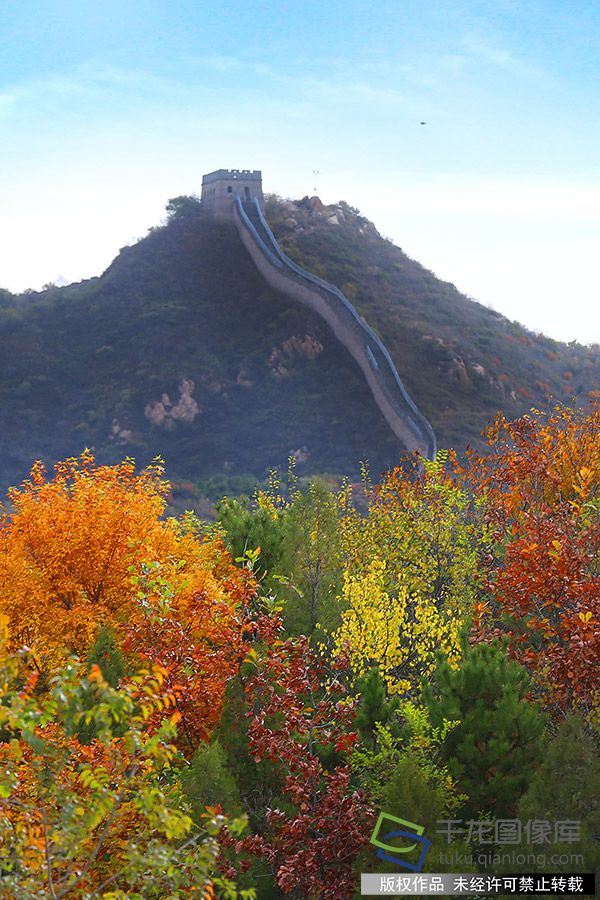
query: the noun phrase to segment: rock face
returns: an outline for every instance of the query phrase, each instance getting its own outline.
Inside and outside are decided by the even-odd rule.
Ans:
[[[144,414],[150,423],[160,428],[171,430],[177,422],[186,423],[192,423],[200,411],[199,407],[192,395],[195,388],[194,380],[183,378],[179,386],[179,399],[177,403],[173,403],[167,393],[163,393],[159,401],[151,401],[145,406]]]
[[[307,210],[320,213],[324,211],[325,207],[319,197],[315,196],[311,197],[306,196],[299,201],[298,201],[296,205],[301,208],[307,209]]]
[[[122,428],[118,419],[114,418],[111,424],[109,439],[114,441],[118,444],[124,445],[126,444],[135,442],[135,437],[134,432],[130,429]]]
[[[274,347],[269,357],[269,365],[276,377],[284,377],[290,374],[294,361],[294,357],[300,356],[313,361],[323,350],[323,344],[313,335],[306,334],[302,337],[294,335],[282,343],[280,347]]]
[[[459,357],[454,357],[448,370],[449,377],[466,385],[470,381],[465,364],[463,359]]]

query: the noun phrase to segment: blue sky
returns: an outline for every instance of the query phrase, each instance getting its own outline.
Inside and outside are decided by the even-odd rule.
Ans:
[[[261,168],[265,190],[296,198],[313,192],[313,170],[318,170],[318,193],[326,203],[343,199],[357,207],[408,254],[463,291],[534,329],[561,339],[600,342],[600,302],[596,261],[600,236],[600,123],[598,115],[600,72],[600,4],[578,0],[418,0],[245,0],[2,0],[0,18],[0,286],[18,290],[57,279],[77,280],[102,272],[122,245],[133,242],[161,220],[168,197],[199,191],[202,174],[222,167]]]

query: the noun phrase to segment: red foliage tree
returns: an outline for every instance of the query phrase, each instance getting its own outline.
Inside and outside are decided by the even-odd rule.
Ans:
[[[220,718],[226,685],[237,673],[247,653],[255,630],[250,618],[250,604],[256,593],[256,585],[248,569],[236,570],[232,577],[221,579],[219,594],[206,588],[182,599],[155,568],[152,576],[140,579],[143,615],[128,623],[123,650],[141,660],[145,665],[160,664],[164,673],[166,686],[176,697],[176,706],[181,717],[179,723],[180,745],[186,756],[191,756],[200,743],[209,739],[213,728]]]
[[[586,709],[598,702],[600,647],[600,584],[598,567],[600,494],[600,407],[591,412],[558,408],[549,416],[525,416],[510,424],[500,417],[488,434],[492,452],[483,457],[473,456],[467,473],[478,493],[484,495],[489,534],[489,552],[484,560],[485,579],[490,601],[479,605],[472,639],[477,640],[508,634],[512,654],[532,670],[547,699],[561,709],[575,704]]]
[[[268,860],[275,870],[277,883],[284,893],[297,897],[324,900],[341,900],[352,896],[357,886],[353,866],[359,851],[367,843],[374,824],[374,815],[364,792],[352,788],[350,767],[342,761],[351,751],[357,735],[350,730],[354,713],[352,704],[343,699],[343,688],[337,677],[311,649],[306,637],[281,642],[273,632],[272,621],[264,619],[271,632],[263,659],[254,656],[258,670],[245,687],[251,711],[249,731],[250,749],[256,761],[269,760],[282,770],[287,811],[273,808],[267,812],[268,832],[238,841],[235,845],[236,852],[253,854]],[[259,637],[264,640],[264,634],[259,624]]]

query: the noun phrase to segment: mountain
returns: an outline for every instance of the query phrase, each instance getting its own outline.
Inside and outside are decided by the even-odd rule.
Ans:
[[[297,456],[300,473],[326,472],[356,476],[360,460],[367,460],[374,475],[397,461],[402,448],[377,407],[357,364],[319,316],[269,287],[252,262],[232,223],[216,223],[193,197],[171,201],[169,220],[131,247],[124,248],[102,276],[78,284],[15,296],[0,290],[0,482],[4,486],[24,478],[33,459],[51,462],[91,446],[100,461],[111,462],[129,454],[142,464],[161,454],[171,478],[192,482],[214,478],[225,486],[264,477],[270,467],[285,467],[289,454]],[[501,408],[510,417],[557,400],[584,402],[589,392],[600,389],[600,348],[561,343],[533,333],[459,293],[453,285],[441,281],[377,233],[375,226],[345,203],[327,207],[314,197],[295,202],[269,196],[265,214],[285,254],[307,269],[341,288],[386,346],[411,397],[435,429],[438,445],[464,449]]]

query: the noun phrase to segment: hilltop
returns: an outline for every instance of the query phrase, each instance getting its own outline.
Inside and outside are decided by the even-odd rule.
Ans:
[[[356,364],[317,316],[269,288],[254,266],[232,225],[214,223],[195,198],[178,198],[170,203],[168,221],[131,247],[124,248],[102,276],[81,283],[16,296],[0,291],[0,434],[0,480],[5,486],[24,477],[33,458],[51,461],[92,446],[100,460],[111,462],[130,454],[143,464],[159,453],[173,478],[194,483],[217,477],[220,486],[250,483],[294,454],[303,473],[326,472],[356,476],[360,460],[368,460],[374,475],[397,462],[401,449],[376,406]],[[480,440],[480,432],[501,408],[511,418],[534,406],[546,408],[552,400],[584,402],[590,390],[600,390],[600,348],[561,343],[533,333],[456,291],[379,235],[374,225],[345,202],[326,207],[315,197],[292,202],[271,195],[266,204],[267,219],[286,254],[306,268],[340,287],[385,343],[410,394],[436,431],[439,446],[463,447]]]

